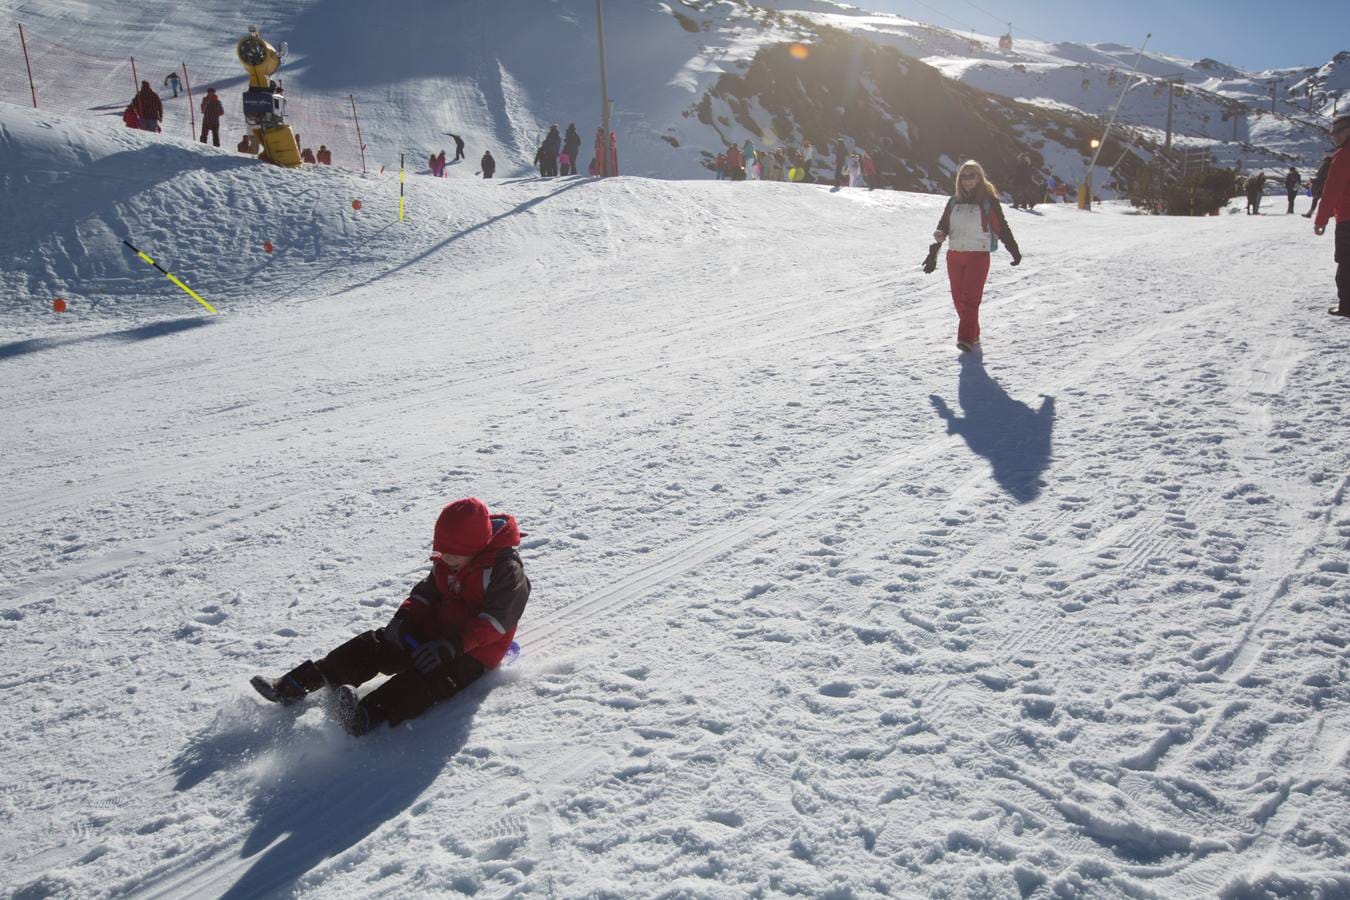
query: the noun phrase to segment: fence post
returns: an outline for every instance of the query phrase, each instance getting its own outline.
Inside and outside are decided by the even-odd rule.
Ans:
[[[188,69],[184,61],[182,67],[184,79],[191,117],[191,125],[190,140],[196,140],[197,136],[195,121],[195,106],[193,100]]]
[[[363,167],[363,175],[367,172],[364,152],[365,148],[361,134],[354,98],[354,95],[349,94],[349,99],[351,104],[358,137],[358,144]]]
[[[26,40],[22,24],[18,23],[18,29],[20,34],[30,86],[30,91],[32,95],[33,108],[38,108],[36,97],[35,88],[32,75],[28,52],[26,48]]]

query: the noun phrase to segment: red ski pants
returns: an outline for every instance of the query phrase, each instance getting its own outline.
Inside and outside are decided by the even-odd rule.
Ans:
[[[953,301],[959,318],[957,341],[979,341],[979,308],[991,261],[991,253],[986,251],[947,251],[946,260]]]

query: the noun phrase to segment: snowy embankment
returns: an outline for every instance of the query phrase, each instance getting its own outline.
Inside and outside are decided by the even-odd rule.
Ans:
[[[200,149],[118,132],[95,134],[3,109],[3,305],[0,548],[0,692],[10,726],[0,733],[0,884],[17,896],[677,895],[1291,897],[1343,894],[1350,818],[1347,615],[1350,575],[1344,321],[1329,319],[1331,245],[1297,216],[1160,219],[1053,208],[1010,214],[1027,258],[1016,270],[997,255],[984,308],[985,360],[958,363],[944,277],[918,271],[942,198],[758,183],[410,180],[408,222],[397,224],[397,181],[324,171],[282,172]],[[317,700],[295,711],[264,708],[245,685],[383,622],[421,573],[436,510],[471,492],[520,517],[534,595],[521,629],[522,659],[407,727],[354,741],[339,732]],[[129,236],[223,310],[214,319],[119,245]]]

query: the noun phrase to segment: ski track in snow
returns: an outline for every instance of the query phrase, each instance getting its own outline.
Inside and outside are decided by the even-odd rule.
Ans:
[[[1350,545],[1341,365],[1350,333],[1324,315],[1332,249],[1283,216],[1166,220],[1050,208],[1013,218],[1027,260],[1015,270],[997,256],[984,306],[984,362],[957,361],[945,281],[917,270],[941,198],[757,184],[619,181],[414,186],[413,220],[403,235],[333,227],[318,187],[357,190],[355,177],[326,172],[293,185],[244,171],[218,174],[214,192],[260,190],[278,206],[308,197],[301,219],[331,223],[305,259],[282,259],[267,284],[296,286],[284,304],[234,291],[224,317],[208,324],[139,285],[105,306],[44,326],[10,308],[4,320],[27,338],[0,347],[4,395],[0,688],[20,727],[4,733],[3,885],[18,896],[697,895],[1210,896],[1263,889],[1288,897],[1347,891],[1347,592]],[[522,659],[409,726],[354,742],[337,732],[318,698],[295,710],[264,709],[246,690],[248,674],[280,671],[386,619],[422,571],[430,525],[442,502],[468,492],[521,517],[534,596],[521,626]],[[195,257],[197,280],[239,286],[227,262]],[[171,208],[173,180],[130,203],[144,212]],[[238,224],[207,217],[226,242],[250,240]],[[36,140],[9,118],[10,140]]]

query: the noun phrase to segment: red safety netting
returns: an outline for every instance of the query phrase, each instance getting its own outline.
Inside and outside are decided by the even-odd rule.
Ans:
[[[248,128],[242,116],[242,95],[249,83],[242,68],[233,58],[233,46],[220,53],[220,60],[174,59],[171,51],[157,52],[154,57],[108,58],[49,41],[16,23],[0,26],[0,101],[73,115],[96,117],[121,125],[124,112],[144,80],[159,95],[164,115],[158,127],[163,134],[198,140],[202,127],[201,104],[209,88],[214,88],[226,111],[220,122],[220,146],[234,149]],[[356,116],[359,111],[355,98],[312,97],[286,89],[286,119],[300,139],[300,146],[317,152],[322,144],[331,151],[334,165],[360,170],[363,166]]]

